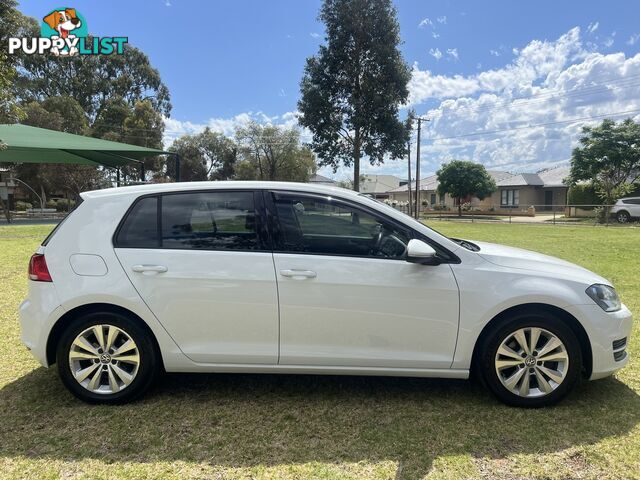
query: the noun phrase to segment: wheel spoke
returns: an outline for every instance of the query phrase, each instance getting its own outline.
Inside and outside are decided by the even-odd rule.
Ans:
[[[117,356],[129,351],[130,350],[136,348],[136,346],[134,342],[130,339],[128,339],[125,343],[116,349],[112,355]]]
[[[91,353],[88,353],[77,350],[71,350],[69,354],[69,358],[71,359],[86,360],[94,360],[99,357],[98,356]]]
[[[511,390],[515,387],[527,369],[525,368],[521,368],[514,372],[508,379],[504,380],[505,386]]]
[[[102,368],[98,368],[94,374],[93,375],[87,387],[91,390],[95,390],[99,388],[100,386],[99,382],[101,378],[102,374]]]
[[[112,369],[117,376],[122,380],[125,385],[129,385],[132,381],[134,377],[116,365],[111,365]]]
[[[506,368],[514,367],[523,364],[523,360],[521,358],[517,359],[501,360],[496,360],[495,364],[498,370],[502,370]]]
[[[562,345],[562,344],[558,338],[554,336],[552,336],[542,348],[538,353],[538,357],[544,356],[545,355],[551,352],[557,348]]]
[[[108,326],[106,345],[105,349],[108,350],[112,348],[113,344],[114,341],[117,336],[119,330],[112,326]]]
[[[514,359],[518,359],[520,362],[522,359],[521,355],[516,352],[508,346],[506,344],[502,344],[498,350],[498,354]]]
[[[520,329],[513,334],[514,339],[516,340],[520,347],[527,355],[531,354],[523,329]]]
[[[100,365],[101,364],[92,364],[92,365],[86,368],[81,370],[74,373],[76,380],[80,383],[82,382],[94,372]]]
[[[98,342],[100,348],[102,348],[104,352],[106,349],[104,334],[102,325],[97,325],[92,328],[92,330]]]
[[[74,345],[87,351],[92,353],[97,356],[99,355],[99,354],[96,348],[92,345],[82,336],[78,336],[74,341]]]
[[[543,356],[538,355],[537,360],[542,361],[564,361],[568,360],[568,356],[566,352],[562,351],[556,351],[558,352],[554,352],[548,353]]]
[[[112,393],[117,393],[120,389],[118,383],[113,371],[113,366],[110,365],[108,369],[109,384],[111,389]]]
[[[530,387],[530,378],[531,374],[528,372],[526,368],[525,369],[524,369],[526,373],[525,373],[522,378],[519,389],[519,395],[525,397],[529,395]]]
[[[549,369],[549,368],[542,366],[538,366],[537,368],[553,381],[559,384],[563,381],[564,377],[564,376],[561,372]]]
[[[126,362],[138,364],[139,362],[139,355],[137,354],[130,354],[132,355],[127,355],[115,356],[117,355],[112,356],[112,358],[121,362]]]
[[[536,352],[536,347],[541,333],[541,329],[540,328],[532,327],[530,330],[530,349],[529,353],[532,354],[535,350]]]
[[[547,393],[551,392],[553,389],[551,386],[538,369],[537,370],[536,368],[535,373],[538,383],[539,388],[542,392]]]

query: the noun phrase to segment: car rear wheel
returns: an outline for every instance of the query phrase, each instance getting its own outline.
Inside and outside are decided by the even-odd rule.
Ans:
[[[567,395],[579,380],[582,363],[580,345],[573,331],[559,319],[547,314],[525,314],[512,318],[495,328],[485,337],[480,356],[482,375],[489,389],[501,400],[510,405],[521,407],[541,407],[555,404]]]
[[[73,323],[63,334],[58,346],[57,355],[58,370],[63,383],[75,396],[88,403],[124,403],[134,399],[146,391],[152,384],[158,370],[157,354],[153,342],[146,331],[128,317],[110,312],[97,313],[87,315]]]
[[[625,211],[621,211],[616,214],[616,218],[619,223],[627,223],[629,222],[631,218],[629,213]]]

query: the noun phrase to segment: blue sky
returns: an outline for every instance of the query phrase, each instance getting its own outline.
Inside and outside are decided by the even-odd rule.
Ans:
[[[634,76],[640,75],[640,5],[631,1],[545,1],[527,2],[505,1],[452,1],[396,0],[405,60],[412,66],[411,107],[434,118],[423,146],[423,171],[430,172],[448,158],[466,158],[511,170],[535,170],[567,160],[582,123],[518,130],[516,134],[485,135],[463,139],[436,140],[470,133],[564,121],[638,109],[639,82],[633,83]],[[106,2],[79,0],[65,6],[78,8],[85,16],[91,33],[101,36],[129,36],[129,42],[145,51],[171,91],[173,107],[171,119],[167,121],[167,142],[181,133],[197,131],[207,125],[229,134],[247,118],[290,125],[294,123],[299,82],[306,57],[314,54],[323,38],[323,28],[316,18],[321,2],[317,0],[246,0],[222,1],[150,0],[143,2],[112,0]],[[20,2],[21,12],[39,18],[61,4],[47,1]],[[395,173],[403,171],[399,162],[389,162],[384,167],[370,168],[371,172]]]

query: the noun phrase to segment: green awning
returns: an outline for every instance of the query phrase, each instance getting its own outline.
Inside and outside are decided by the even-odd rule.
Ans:
[[[0,163],[33,163],[102,165],[114,168],[140,162],[142,158],[169,153],[160,150],[121,143],[18,124],[0,124],[0,141],[6,146],[0,150]]]

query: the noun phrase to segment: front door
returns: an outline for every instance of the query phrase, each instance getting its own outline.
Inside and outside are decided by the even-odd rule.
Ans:
[[[545,210],[550,210],[552,209],[553,201],[553,191],[551,190],[545,190],[544,194]]]
[[[257,207],[262,204],[262,192],[216,190],[203,192],[168,194],[143,198],[134,205],[116,236],[116,253],[127,275],[142,298],[184,353],[196,363],[235,363],[276,364],[278,352],[278,311],[276,282],[271,251],[266,246]]]
[[[295,365],[400,368],[449,368],[453,358],[458,326],[458,290],[450,265],[426,266],[409,263],[404,260],[406,245],[412,234],[408,229],[361,207],[332,198],[306,194],[273,192],[268,199],[276,219],[274,260],[278,282],[280,313],[280,365]]]

